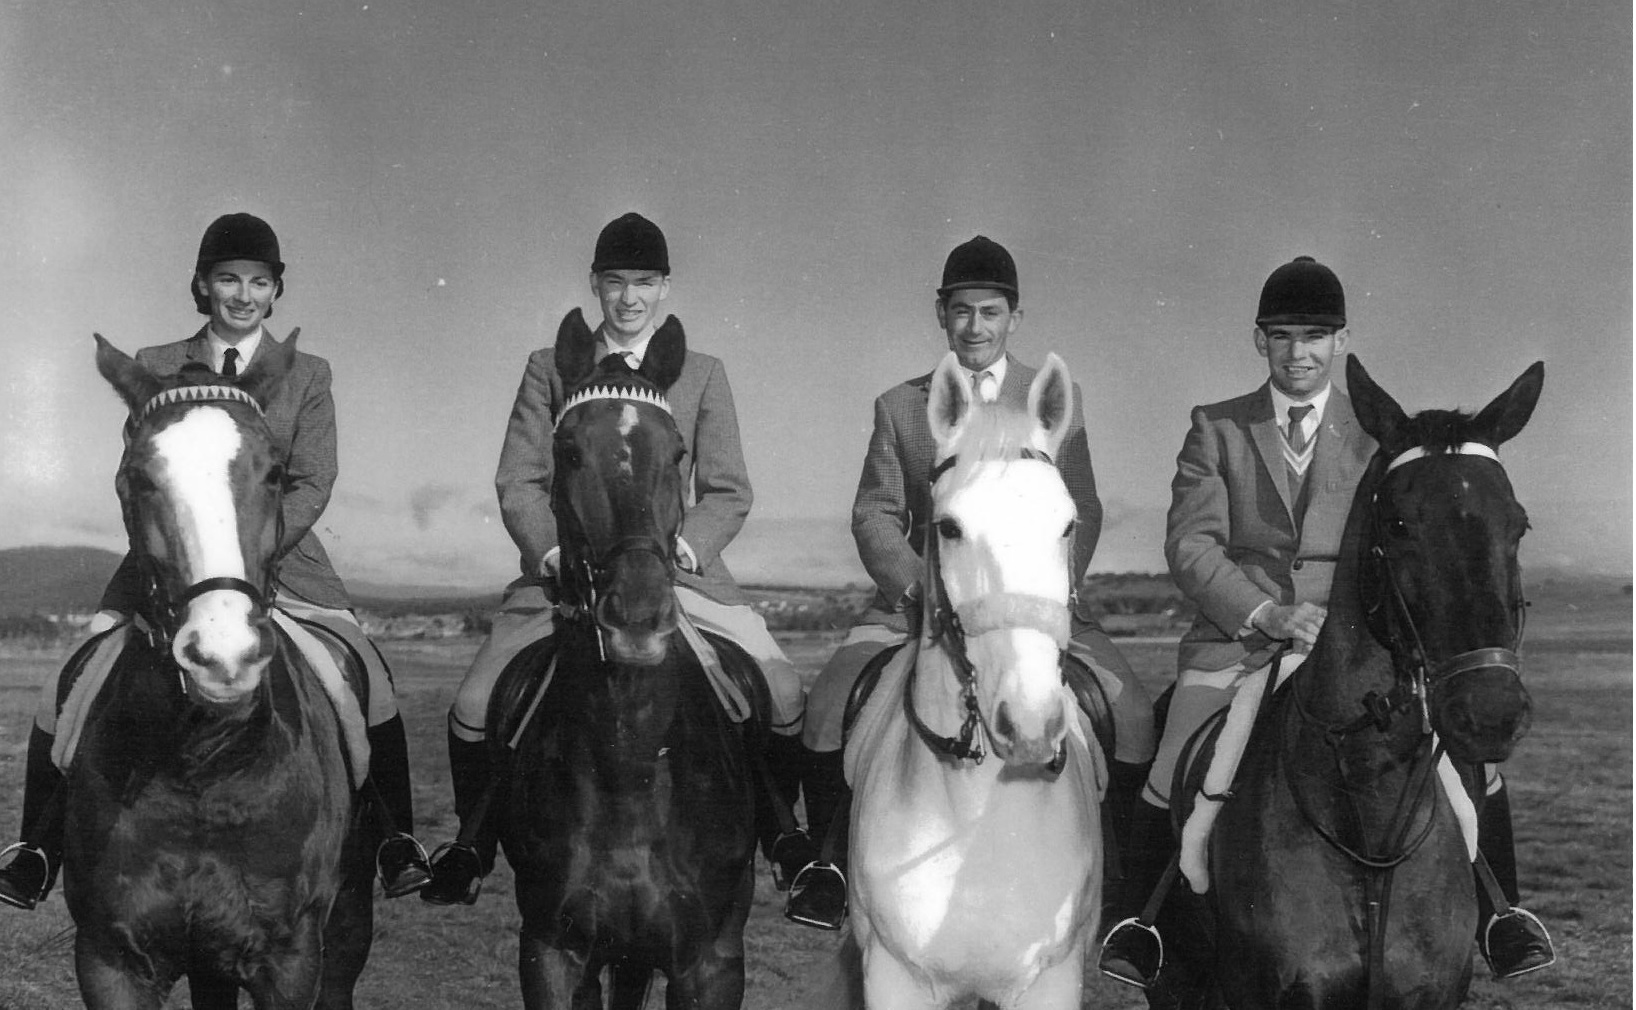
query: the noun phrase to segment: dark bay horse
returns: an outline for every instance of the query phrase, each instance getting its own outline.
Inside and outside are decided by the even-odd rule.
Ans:
[[[558,343],[557,368],[571,391],[556,419],[552,494],[561,547],[561,605],[552,671],[542,671],[552,647],[524,650],[495,693],[489,714],[497,747],[515,743],[499,835],[514,871],[522,920],[519,965],[524,1005],[531,1008],[601,1007],[603,969],[608,969],[613,1007],[640,1007],[655,971],[667,977],[666,1006],[720,1010],[739,1007],[744,989],[743,932],[753,889],[754,803],[746,746],[678,629],[673,558],[683,515],[683,443],[663,396],[682,368],[687,351],[679,330],[656,334],[638,372],[614,355],[593,368],[592,347]],[[531,664],[549,680],[521,734],[505,723],[512,709],[506,684]],[[717,641],[723,662],[751,662]]]
[[[1478,912],[1470,853],[1450,802],[1438,784],[1437,764],[1445,750],[1457,767],[1504,761],[1530,725],[1530,698],[1519,677],[1524,601],[1516,548],[1529,523],[1495,450],[1525,427],[1544,382],[1538,362],[1476,415],[1433,409],[1410,418],[1370,377],[1355,357],[1347,360],[1348,385],[1360,422],[1380,445],[1359,486],[1346,527],[1328,615],[1313,652],[1258,722],[1210,840],[1208,858],[1216,936],[1212,973],[1229,1007],[1366,1007],[1420,1010],[1456,1007],[1469,983]],[[1176,977],[1198,976],[1183,959]]]
[[[92,1010],[156,1010],[184,974],[196,1008],[231,1008],[244,988],[258,1010],[352,1007],[352,989],[369,953],[372,925],[372,850],[355,827],[353,790],[337,711],[301,656],[269,619],[283,479],[261,411],[282,380],[295,353],[294,335],[266,352],[236,383],[204,370],[162,379],[97,336],[97,368],[129,405],[128,445],[117,481],[130,538],[149,588],[144,613],[87,715],[66,783],[65,898],[76,926],[76,967],[82,997]]]

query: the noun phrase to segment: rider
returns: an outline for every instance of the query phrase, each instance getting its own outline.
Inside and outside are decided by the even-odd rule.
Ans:
[[[720,555],[741,527],[752,503],[735,410],[724,367],[717,358],[688,349],[682,372],[667,394],[687,450],[679,465],[692,495],[676,545],[677,598],[686,620],[736,642],[755,660],[767,681],[772,707],[766,762],[782,802],[792,804],[799,789],[804,692],[799,676],[731,576]],[[521,577],[509,584],[490,630],[459,687],[449,714],[448,741],[456,810],[465,830],[498,770],[491,767],[485,723],[489,698],[504,667],[523,647],[552,635],[560,548],[551,503],[554,417],[565,396],[552,347],[531,353],[510,415],[495,481],[503,520],[521,555]],[[596,332],[599,357],[620,353],[636,368],[656,331],[682,325],[659,311],[670,287],[668,245],[660,228],[637,213],[627,213],[605,226],[597,240],[588,282],[604,316]],[[496,852],[492,823],[473,846],[459,841],[442,846],[433,859],[433,880],[422,896],[434,904],[474,903]],[[778,881],[786,881],[812,858],[814,849],[803,832],[782,834],[767,822],[770,811],[758,802],[759,834]],[[563,320],[562,329],[587,327],[577,308]]]
[[[1268,368],[1269,380],[1250,395],[1194,409],[1172,484],[1165,550],[1171,576],[1200,612],[1179,646],[1177,684],[1151,774],[1133,815],[1133,885],[1122,895],[1123,917],[1138,915],[1177,852],[1168,808],[1175,765],[1188,739],[1211,715],[1227,707],[1238,685],[1270,664],[1287,644],[1281,672],[1293,670],[1306,658],[1325,620],[1341,537],[1356,487],[1377,445],[1359,426],[1349,397],[1330,383],[1331,368],[1348,344],[1343,288],[1333,271],[1308,256],[1300,256],[1272,271],[1262,290],[1251,339]],[[1129,920],[1119,923],[1104,941],[1099,967],[1116,979],[1147,988],[1157,980],[1162,958],[1154,934]],[[1553,957],[1548,939],[1522,917],[1507,917],[1497,925],[1485,954],[1503,978],[1542,966]],[[1517,898],[1508,806],[1502,791],[1488,801],[1479,830],[1480,847],[1503,880],[1509,866],[1508,898]],[[1308,474],[1323,469],[1336,477],[1315,487]]]
[[[413,824],[406,735],[389,670],[351,612],[348,596],[313,528],[327,504],[337,473],[335,414],[329,364],[321,358],[299,351],[278,393],[265,408],[265,417],[285,471],[275,606],[295,618],[318,624],[343,640],[362,659],[369,678],[368,730],[371,775],[393,831],[377,852],[378,870],[389,898],[407,894],[423,885],[429,875],[424,852],[407,831]],[[161,377],[175,374],[187,363],[200,362],[225,377],[235,377],[253,364],[264,341],[277,342],[264,326],[285,286],[277,236],[267,222],[244,212],[216,218],[203,235],[188,288],[198,312],[209,317],[207,325],[189,339],[140,350],[136,359]],[[49,892],[59,866],[62,847],[62,804],[52,802],[64,779],[50,757],[56,731],[59,671],[45,681],[29,743],[23,805],[22,842],[9,848],[13,857],[0,872],[0,901],[30,910]],[[140,612],[146,599],[136,556],[128,551],[105,591],[90,630],[98,635]],[[113,663],[118,640],[106,637],[86,665]]]
[[[812,689],[804,740],[818,774],[808,786],[809,829],[821,840],[836,817],[847,818],[842,742],[844,707],[855,682],[872,657],[908,638],[922,597],[923,541],[931,505],[929,474],[936,449],[926,418],[930,374],[895,385],[876,400],[874,425],[853,507],[852,529],[861,560],[877,585],[877,597],[821,672]],[[1007,344],[1022,322],[1017,269],[1006,248],[980,234],[950,251],[934,304],[937,321],[979,397],[1025,408],[1034,370],[1007,352]],[[1117,843],[1122,846],[1125,821],[1153,755],[1152,701],[1083,602],[1074,606],[1071,652],[1097,670],[1110,696],[1116,728],[1116,754],[1107,799]],[[1078,512],[1072,575],[1076,585],[1091,561],[1101,530],[1102,507],[1097,495],[1077,383],[1070,429],[1056,462]],[[817,862],[803,869],[791,887],[785,915],[795,921],[825,929],[839,929],[846,914],[845,847],[841,845],[832,862]]]

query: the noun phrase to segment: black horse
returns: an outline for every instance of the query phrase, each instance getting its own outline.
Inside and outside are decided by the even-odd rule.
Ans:
[[[187,975],[195,1008],[233,1008],[243,988],[259,1010],[347,1008],[372,943],[372,839],[357,814],[341,720],[323,686],[269,616],[282,481],[262,412],[293,358],[295,339],[276,345],[234,385],[207,374],[161,379],[98,337],[97,367],[130,406],[129,444],[117,479],[126,522],[150,590],[140,621],[88,713],[66,784],[65,898],[76,925],[76,966],[82,997],[92,1010],[158,1010],[176,981]]]
[[[1154,1000],[1159,1005],[1208,1003],[1211,977],[1229,1007],[1448,1009],[1457,1005],[1470,982],[1474,930],[1479,924],[1471,858],[1453,808],[1438,785],[1438,763],[1445,750],[1459,768],[1505,760],[1529,727],[1530,699],[1519,677],[1524,601],[1516,548],[1529,524],[1495,450],[1525,427],[1540,394],[1544,366],[1536,363],[1477,415],[1434,409],[1409,418],[1352,357],[1347,363],[1348,386],[1362,425],[1380,445],[1359,486],[1346,527],[1328,616],[1312,654],[1261,715],[1211,837],[1208,857],[1215,950],[1178,942]],[[1184,941],[1187,924],[1174,923],[1165,933]]]
[[[638,372],[614,356],[593,368],[591,346],[559,345],[558,368],[571,391],[556,421],[552,503],[561,545],[561,628],[545,647],[524,651],[503,678],[489,709],[497,747],[514,747],[500,836],[515,875],[522,920],[519,966],[524,1004],[529,1008],[602,1006],[602,971],[609,968],[611,1006],[641,1007],[655,970],[665,975],[668,1008],[738,1008],[744,988],[742,932],[753,888],[754,802],[745,731],[732,723],[678,627],[673,554],[683,515],[683,443],[662,395],[679,374],[687,351],[679,330],[656,334]],[[548,679],[526,726],[515,725],[517,671]],[[741,669],[750,659],[717,639],[721,660]]]

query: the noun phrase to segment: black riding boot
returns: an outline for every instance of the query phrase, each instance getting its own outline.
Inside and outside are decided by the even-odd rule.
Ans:
[[[1487,890],[1479,879],[1477,890],[1479,912],[1477,938],[1483,955],[1497,978],[1510,978],[1547,967],[1555,961],[1554,947],[1542,923],[1531,913],[1519,907],[1519,892],[1511,813],[1507,789],[1503,785],[1497,792],[1486,797],[1482,805],[1478,826],[1478,846],[1510,908],[1494,909]]]
[[[1103,941],[1098,966],[1103,973],[1126,984],[1147,988],[1156,981],[1163,964],[1162,949],[1157,931],[1151,922],[1142,922],[1142,913],[1177,852],[1169,811],[1139,800],[1132,807],[1129,848],[1124,861],[1125,877],[1116,913],[1120,918]]]
[[[818,752],[808,750],[806,754],[807,773],[803,780],[810,833],[820,846],[816,858],[804,866],[792,879],[784,915],[792,921],[826,930],[840,930],[847,912],[847,887],[845,875],[850,816],[851,792],[844,777],[844,751]]]
[[[368,727],[367,736],[370,747],[370,777],[373,782],[377,814],[384,838],[376,852],[377,870],[387,898],[395,898],[420,890],[430,879],[430,869],[425,851],[413,835],[413,806],[405,728],[401,716],[395,716],[386,722]]]
[[[30,911],[49,893],[61,864],[64,835],[64,777],[50,759],[55,736],[33,725],[27,749],[22,821],[19,842],[7,848],[0,856],[10,854],[10,860],[0,871],[0,902]]]
[[[1126,907],[1122,894],[1130,874],[1128,863],[1132,843],[1131,828],[1137,804],[1142,803],[1141,792],[1151,770],[1151,761],[1139,764],[1111,761],[1109,765],[1109,783],[1102,805],[1105,844],[1105,882],[1104,905],[1116,913]]]
[[[797,873],[816,858],[816,847],[808,833],[799,829],[794,817],[794,805],[800,794],[808,754],[798,736],[767,733],[763,752],[765,773],[771,779],[756,790],[756,818],[757,836],[763,853],[771,865],[774,883],[778,890],[786,890]]]
[[[432,879],[421,892],[422,899],[435,905],[474,904],[480,893],[483,879],[492,869],[497,850],[498,828],[494,818],[487,816],[491,799],[491,784],[495,776],[487,740],[467,741],[455,735],[452,729],[448,733],[449,758],[456,813],[461,826],[457,840],[441,845],[434,854],[431,867]]]

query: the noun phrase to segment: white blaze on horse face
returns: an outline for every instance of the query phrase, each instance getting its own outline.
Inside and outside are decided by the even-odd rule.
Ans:
[[[1066,535],[1077,513],[1054,466],[1036,460],[980,461],[954,479],[959,483],[939,506],[938,515],[954,519],[962,529],[960,539],[940,544],[942,577],[952,606],[991,597],[1060,602],[1065,611],[1069,597],[1072,536]],[[1025,622],[1019,626],[988,630],[969,628],[968,653],[979,672],[979,698],[992,728],[1002,705],[1014,732],[1005,743],[1021,761],[1049,761],[1066,734],[1067,716],[1059,669],[1061,643],[1046,632]]]
[[[632,433],[636,430],[640,422],[640,415],[635,404],[625,404],[620,409],[617,430],[622,440],[623,450],[618,456],[619,470],[624,474],[629,475],[633,473],[633,456],[630,445]]]
[[[226,410],[200,405],[152,438],[162,498],[173,504],[174,556],[184,587],[215,577],[246,578],[231,478],[231,466],[242,446],[239,430]],[[217,590],[201,594],[188,604],[186,619],[174,638],[173,652],[201,695],[214,702],[231,702],[253,690],[268,660],[262,653],[260,632],[252,625],[251,601],[241,591]]]

